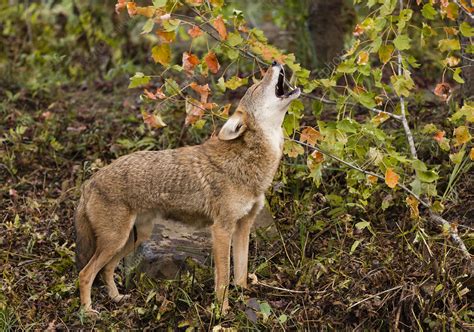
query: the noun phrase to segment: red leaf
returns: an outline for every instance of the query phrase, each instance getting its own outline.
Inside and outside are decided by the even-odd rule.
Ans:
[[[210,71],[214,74],[215,74],[219,71],[220,67],[220,65],[217,58],[215,53],[211,51],[209,51],[209,52],[205,57],[204,59]]]
[[[202,35],[203,33],[203,32],[199,27],[195,25],[187,31],[189,35],[193,38],[196,38]]]
[[[435,88],[434,90],[434,94],[441,98],[443,101],[447,101],[450,98],[451,94],[451,88],[449,84],[444,82],[442,83],[438,83]]]
[[[195,55],[191,53],[185,52],[184,51],[182,58],[183,66],[184,70],[192,74],[196,65],[198,65],[200,62],[199,58]]]

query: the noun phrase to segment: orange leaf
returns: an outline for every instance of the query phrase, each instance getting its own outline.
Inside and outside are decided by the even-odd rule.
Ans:
[[[223,20],[222,15],[220,15],[213,21],[213,25],[214,27],[218,32],[221,39],[222,40],[226,40],[227,38],[227,30],[225,24]]]
[[[126,3],[127,9],[129,16],[133,16],[137,14],[137,7],[135,2],[134,2],[131,1]]]
[[[200,106],[198,101],[192,99],[188,100],[187,98],[186,103],[186,112],[185,125],[191,125],[197,122],[197,121],[201,119],[204,114],[204,109]]]
[[[162,88],[160,87],[161,88],[157,88],[155,95],[156,96],[160,99],[165,99],[166,97],[166,95],[162,92]]]
[[[229,104],[226,104],[223,108],[221,114],[221,116],[225,116],[225,117],[229,116],[229,113],[231,106],[230,102]]]
[[[160,115],[152,114],[148,114],[147,112],[143,111],[142,110],[142,114],[144,122],[144,123],[148,124],[150,127],[157,128],[161,128],[166,126],[166,123],[164,123]]]
[[[367,178],[370,184],[375,184],[378,180],[378,178],[376,176],[372,175],[368,175],[368,177]]]
[[[209,51],[209,52],[205,57],[204,59],[210,71],[214,74],[215,74],[219,71],[220,67],[220,65],[217,58],[215,53],[211,51]]]
[[[201,102],[202,103],[207,103],[207,101],[210,91],[209,85],[208,84],[202,85],[197,84],[196,82],[192,82],[190,85],[190,86],[192,89],[200,94]]]
[[[153,100],[155,100],[158,98],[155,96],[156,95],[152,93],[146,89],[144,89],[144,92],[147,97]]]
[[[386,172],[385,173],[385,183],[391,188],[395,188],[398,183],[399,177],[399,175],[394,172],[392,168],[387,168]]]
[[[313,151],[313,153],[311,155],[313,159],[313,161],[317,164],[321,163],[325,160],[324,156],[321,152],[317,151]]]
[[[192,74],[196,65],[198,65],[200,61],[197,56],[191,53],[185,52],[184,52],[182,57],[183,67],[185,71]]]
[[[362,35],[364,33],[365,29],[365,28],[358,24],[357,24],[354,29],[353,31],[353,35],[357,37],[358,36]]]
[[[437,142],[441,142],[443,139],[445,135],[445,131],[438,131],[438,133],[437,131],[433,137],[435,141],[436,140]]]
[[[193,38],[196,38],[202,35],[203,33],[203,32],[199,27],[195,25],[187,31],[189,35]]]
[[[470,158],[473,162],[474,160],[474,148],[471,148],[469,155]]]
[[[153,17],[156,11],[156,9],[152,6],[149,6],[145,7],[136,7],[136,14],[150,18]]]
[[[173,42],[176,36],[176,33],[173,31],[167,31],[157,30],[156,33],[162,42],[166,43],[170,43]]]
[[[115,6],[115,11],[118,15],[122,9],[126,8],[127,4],[127,1],[125,0],[118,0]]]
[[[300,140],[303,142],[307,142],[308,144],[315,145],[317,141],[321,139],[321,135],[318,131],[311,127],[307,127],[303,129],[300,136]]]

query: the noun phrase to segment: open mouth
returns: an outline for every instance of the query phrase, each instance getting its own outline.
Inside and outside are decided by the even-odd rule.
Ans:
[[[285,74],[283,68],[280,69],[280,70],[277,84],[275,88],[275,93],[278,98],[287,98],[297,91],[299,89],[295,89],[291,90],[285,92]]]

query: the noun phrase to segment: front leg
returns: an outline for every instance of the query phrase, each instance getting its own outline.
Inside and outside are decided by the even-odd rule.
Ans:
[[[215,268],[215,291],[218,302],[221,306],[222,313],[224,314],[229,310],[228,295],[229,281],[230,259],[230,250],[232,231],[227,229],[218,223],[211,226],[213,243],[213,253]]]
[[[247,289],[248,263],[249,239],[250,231],[257,215],[263,206],[264,199],[263,195],[254,205],[248,215],[240,219],[237,223],[233,234],[232,243],[233,254],[234,272],[234,284]]]

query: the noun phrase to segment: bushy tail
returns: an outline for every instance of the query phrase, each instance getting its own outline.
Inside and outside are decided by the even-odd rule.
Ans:
[[[94,253],[96,244],[95,237],[88,218],[86,214],[85,202],[84,193],[83,193],[78,204],[75,215],[75,223],[76,245],[76,265],[79,272],[87,264]]]

